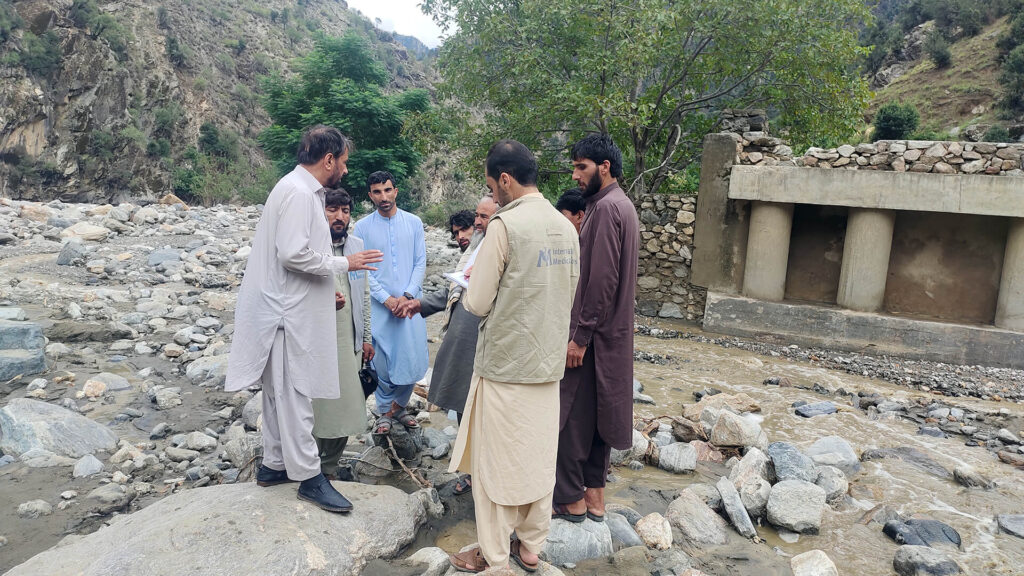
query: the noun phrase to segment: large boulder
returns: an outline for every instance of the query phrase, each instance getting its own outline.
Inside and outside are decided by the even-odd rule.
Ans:
[[[734,485],[726,477],[721,477],[716,486],[719,491],[724,509],[728,517],[733,525],[742,536],[749,538],[756,536],[756,532],[749,516]]]
[[[731,394],[724,394],[704,395],[698,403],[687,406],[684,410],[683,416],[688,419],[694,421],[699,420],[702,412],[709,407],[719,409],[726,409],[735,413],[752,412],[759,412],[762,410],[755,400],[745,393]]]
[[[727,523],[699,497],[693,492],[684,490],[669,506],[666,516],[672,526],[680,531],[686,543],[697,546],[704,545],[719,545],[727,543]]]
[[[64,229],[60,234],[62,238],[77,238],[86,241],[104,241],[112,231],[104,227],[92,224],[82,221]]]
[[[861,470],[860,460],[850,444],[840,436],[828,436],[819,439],[804,451],[816,464],[833,466],[841,470],[850,477]]]
[[[335,486],[355,504],[350,514],[329,513],[296,498],[294,484],[262,489],[253,483],[219,485],[180,492],[113,522],[109,527],[34,557],[9,571],[6,576],[48,575],[53,576],[181,576],[219,576],[229,574],[300,574],[357,575],[371,559],[392,557],[413,540],[426,515],[418,497],[387,486],[372,486],[335,482]]]
[[[812,550],[793,557],[791,560],[791,567],[793,572],[793,576],[839,576],[838,570],[826,553],[820,550]]]
[[[610,529],[605,522],[595,522],[588,519],[581,523],[574,523],[559,519],[551,520],[550,532],[543,548],[547,561],[556,565],[564,565],[568,563],[577,563],[586,559],[597,558],[611,555],[614,551]]]
[[[5,382],[20,375],[24,376],[41,373],[47,370],[44,351],[45,341],[41,327],[34,323],[4,319],[0,319],[0,382]]]
[[[767,439],[759,424],[752,418],[746,418],[725,410],[722,410],[712,428],[709,437],[711,444],[720,447],[741,447],[752,446],[765,447]]]
[[[664,470],[675,473],[687,473],[692,472],[696,469],[697,457],[697,451],[693,446],[687,443],[675,442],[660,449],[658,457],[658,466]]]
[[[227,371],[228,355],[224,354],[222,355],[208,356],[201,357],[189,364],[186,370],[186,377],[193,383],[197,384],[204,383],[210,386],[219,386],[224,383]]]
[[[1013,535],[1019,538],[1024,538],[1024,514],[999,514],[997,517],[997,522],[1001,530],[1006,533]]]
[[[114,433],[101,424],[61,407],[37,400],[18,398],[10,401],[0,412],[0,448],[3,452],[19,456],[30,451],[42,451],[69,458],[78,458],[101,450],[112,452],[116,447],[118,438]]]
[[[773,464],[775,475],[778,481],[795,479],[814,483],[818,475],[815,462],[810,458],[802,453],[794,445],[783,442],[772,442],[767,449],[767,454]]]
[[[944,552],[936,549],[925,546],[904,545],[899,548],[894,556],[893,565],[894,570],[901,576],[949,576],[962,573],[961,569],[957,563]]]
[[[823,509],[826,504],[826,493],[821,487],[801,480],[785,480],[774,485],[771,490],[767,504],[767,517],[771,524],[799,533],[817,534],[821,526]]]
[[[891,520],[883,526],[883,532],[899,544],[934,547],[939,546],[944,546],[954,549],[959,549],[961,545],[961,538],[958,532],[950,526],[935,520],[914,518],[905,521],[899,520]]]

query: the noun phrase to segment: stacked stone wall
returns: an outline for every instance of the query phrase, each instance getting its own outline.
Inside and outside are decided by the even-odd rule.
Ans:
[[[706,290],[689,283],[692,256],[696,197],[664,194],[648,194],[640,196],[636,205],[640,223],[640,242],[637,289],[637,310],[641,315],[702,321],[705,304]]]

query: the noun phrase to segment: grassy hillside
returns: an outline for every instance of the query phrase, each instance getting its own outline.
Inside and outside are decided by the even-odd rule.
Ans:
[[[1000,71],[996,41],[1008,29],[1008,18],[1003,17],[986,27],[977,35],[959,40],[951,44],[952,64],[944,69],[937,69],[934,63],[925,55],[916,60],[908,72],[877,92],[871,106],[871,116],[881,105],[894,100],[915,105],[921,116],[920,130],[946,133],[951,129],[972,124],[984,124],[996,121],[998,112],[995,105],[1002,92],[998,79]]]

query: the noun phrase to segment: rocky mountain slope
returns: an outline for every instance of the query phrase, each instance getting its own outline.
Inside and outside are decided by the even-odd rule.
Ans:
[[[0,17],[0,195],[26,199],[105,202],[128,199],[151,200],[173,189],[174,175],[198,141],[203,124],[214,127],[223,138],[237,142],[245,168],[239,186],[263,187],[274,175],[255,138],[269,122],[258,100],[262,76],[288,72],[290,60],[308,51],[316,34],[339,35],[349,30],[364,31],[393,76],[392,88],[429,87],[425,67],[389,34],[377,31],[366,18],[348,10],[345,0],[303,1],[278,0],[223,2],[216,0],[114,0],[16,0],[4,3]]]

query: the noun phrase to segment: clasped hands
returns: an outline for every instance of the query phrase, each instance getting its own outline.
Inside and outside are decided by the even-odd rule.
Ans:
[[[404,296],[396,298],[392,296],[385,300],[384,304],[396,318],[411,318],[421,311],[420,299],[409,299]]]

